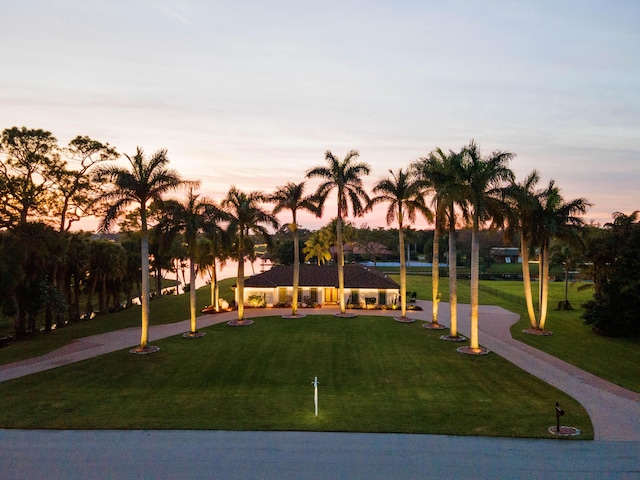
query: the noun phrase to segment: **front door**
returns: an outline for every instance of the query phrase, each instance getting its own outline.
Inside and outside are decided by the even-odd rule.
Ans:
[[[287,288],[280,287],[278,290],[278,294],[279,304],[286,304],[287,302]]]
[[[338,302],[338,289],[334,288],[325,288],[324,291],[324,303],[332,303],[337,304]]]

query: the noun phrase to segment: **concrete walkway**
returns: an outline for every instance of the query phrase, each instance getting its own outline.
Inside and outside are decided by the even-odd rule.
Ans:
[[[630,391],[594,376],[558,359],[515,340],[510,336],[509,328],[519,319],[518,315],[495,306],[480,306],[479,335],[480,344],[575,398],[585,407],[593,422],[595,439],[603,441],[640,441],[640,394]],[[43,356],[0,366],[0,382],[83,360],[114,351],[132,347],[139,344],[140,328],[132,328],[88,337],[75,341],[69,345]],[[189,331],[189,321],[171,324],[152,326],[149,333],[150,342]],[[198,317],[198,324],[200,328],[236,318],[237,312],[227,312],[219,314]],[[468,336],[470,307],[466,305],[458,305],[459,332]],[[290,313],[290,309],[251,309],[246,311],[246,318],[263,316],[280,315]],[[431,319],[431,301],[418,301],[423,310],[407,312],[414,319],[426,321]],[[449,305],[441,302],[439,312],[440,323],[449,326]],[[367,315],[397,316],[397,312],[370,310]],[[322,308],[322,314],[337,312],[337,308]],[[308,313],[319,313],[316,309]]]

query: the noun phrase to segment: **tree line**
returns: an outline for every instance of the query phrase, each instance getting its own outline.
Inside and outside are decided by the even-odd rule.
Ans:
[[[346,219],[363,217],[376,205],[387,206],[387,224],[394,229],[400,265],[401,315],[406,316],[406,236],[417,235],[411,227],[422,221],[434,225],[431,257],[435,265],[446,252],[450,279],[451,337],[457,338],[457,237],[462,227],[470,230],[471,305],[471,352],[478,352],[477,321],[480,239],[483,232],[497,230],[520,241],[525,295],[532,330],[546,329],[549,268],[552,245],[560,240],[582,252],[599,275],[598,262],[612,263],[587,247],[590,238],[607,236],[624,217],[632,230],[638,226],[637,216],[618,215],[611,227],[585,226],[581,217],[590,205],[584,197],[567,201],[554,181],[539,187],[540,176],[535,170],[518,183],[509,165],[515,154],[498,150],[484,156],[474,140],[458,150],[436,150],[378,179],[370,193],[363,188],[363,180],[372,170],[354,149],[341,158],[327,150],[323,163],[309,168],[297,182],[289,182],[268,193],[258,191],[244,192],[231,185],[226,197],[217,201],[196,194],[200,183],[183,179],[178,172],[170,168],[167,150],[160,150],[149,156],[139,147],[132,155],[120,154],[108,144],[80,135],[61,148],[52,134],[45,130],[12,127],[3,131],[0,146],[0,251],[3,261],[0,267],[1,308],[5,316],[12,319],[16,338],[22,338],[36,331],[36,318],[44,317],[44,330],[89,318],[95,310],[92,299],[97,295],[101,315],[138,295],[142,303],[140,351],[148,351],[150,272],[154,272],[159,294],[162,271],[178,271],[181,262],[189,266],[191,336],[197,336],[194,283],[197,274],[208,275],[211,282],[211,306],[219,308],[216,265],[229,259],[238,260],[237,285],[239,298],[243,298],[244,260],[255,255],[254,243],[259,239],[270,247],[272,256],[278,257],[271,238],[274,231],[290,234],[293,247],[294,281],[292,315],[297,315],[299,265],[301,260],[322,262],[332,258],[326,246],[334,246],[338,271],[340,312],[344,313],[344,241],[353,227]],[[118,242],[99,240],[86,233],[72,231],[73,223],[90,214],[101,218],[100,230],[107,233],[119,221],[121,235]],[[332,221],[300,243],[298,213],[304,210],[323,218],[329,197],[336,199],[331,208]],[[360,246],[375,258],[383,233],[389,241],[389,230],[362,229]],[[528,259],[536,251],[541,262],[537,312],[534,306]],[[438,326],[439,269],[433,268],[433,325]],[[616,334],[617,328],[603,328],[590,312],[587,321],[603,333]],[[596,301],[611,282],[595,281]],[[244,304],[238,302],[238,325],[244,322]],[[167,198],[168,193],[186,191],[177,199]],[[597,319],[606,318],[601,299]],[[309,181],[320,181],[315,190],[308,192]],[[288,217],[282,227],[278,219],[286,213]],[[442,249],[442,238],[447,238],[448,248]]]

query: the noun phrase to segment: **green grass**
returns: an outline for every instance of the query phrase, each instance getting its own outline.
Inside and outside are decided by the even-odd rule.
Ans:
[[[119,312],[103,316],[55,330],[47,334],[40,334],[21,342],[12,342],[0,349],[0,365],[22,360],[47,353],[70,343],[74,340],[88,336],[131,327],[140,327],[141,321],[141,306],[134,306]],[[177,322],[189,318],[189,294],[184,294],[176,296],[165,296],[154,298],[150,303],[150,309],[151,325],[156,325]],[[230,288],[235,282],[235,277],[219,281],[221,297],[230,302],[233,298],[233,293]],[[210,304],[210,287],[206,286],[197,290],[197,296],[198,316],[201,308]]]
[[[592,426],[586,413],[576,401],[497,356],[473,357],[458,354],[453,344],[439,340],[440,332],[420,328],[423,323],[401,324],[387,318],[363,316],[348,320],[322,314],[291,321],[277,317],[259,318],[252,327],[232,328],[222,324],[204,329],[208,335],[196,341],[175,337],[155,342],[162,349],[157,354],[137,357],[123,351],[0,384],[0,424],[1,428],[282,430],[419,433],[529,437],[548,437],[547,428],[555,423],[553,404],[559,400],[567,413],[566,419],[583,431],[582,439],[593,438]],[[313,416],[313,377],[319,378],[319,417]]]
[[[14,334],[13,318],[6,318],[0,310],[0,337]],[[175,287],[177,281],[173,279],[162,278],[162,288],[168,288]],[[157,292],[156,285],[156,281],[155,277],[151,276],[149,277],[150,287],[150,291],[152,295]],[[88,299],[88,294],[82,294],[81,297],[80,302],[82,313],[84,313],[84,308]],[[92,296],[92,300],[94,308],[95,309],[99,308],[99,299],[97,293]],[[37,319],[36,327],[43,327],[44,321],[42,312]]]
[[[591,298],[593,293],[590,289],[579,293],[576,286],[570,287],[569,300],[575,309],[560,311],[555,309],[559,301],[564,300],[564,282],[550,282],[549,287],[549,309],[545,328],[553,332],[553,335],[543,337],[525,334],[521,331],[529,327],[528,316],[524,302],[523,283],[518,281],[481,281],[480,303],[501,306],[520,315],[520,319],[511,329],[512,337],[570,363],[597,376],[636,392],[640,392],[640,339],[603,337],[596,334],[588,326],[584,325],[580,317],[583,311],[580,305]],[[418,292],[418,299],[431,300],[431,279],[429,275],[407,276],[408,290]],[[458,303],[469,303],[469,281],[458,281]],[[441,278],[441,293],[443,302],[448,301],[448,278]],[[537,287],[537,282],[533,282],[534,298]],[[397,282],[399,277],[392,276]],[[489,289],[497,291],[492,293]]]

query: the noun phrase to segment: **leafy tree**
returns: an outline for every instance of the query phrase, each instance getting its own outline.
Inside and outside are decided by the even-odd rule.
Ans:
[[[92,240],[90,246],[90,262],[89,269],[90,275],[87,296],[86,317],[90,319],[94,312],[93,301],[94,295],[97,291],[99,304],[97,315],[105,315],[109,313],[108,308],[108,286],[110,282],[120,278],[124,275],[127,261],[125,249],[120,244],[104,240]]]
[[[370,174],[370,166],[366,163],[356,161],[359,155],[357,151],[352,150],[341,160],[329,151],[325,153],[326,166],[316,166],[306,172],[307,178],[319,178],[323,180],[316,192],[316,196],[319,200],[320,213],[328,195],[335,189],[337,194],[337,214],[336,221],[337,255],[340,314],[344,314],[346,309],[344,294],[344,253],[342,233],[343,220],[348,214],[350,204],[353,215],[357,217],[364,214],[370,198],[362,186],[362,176]]]
[[[100,163],[117,159],[119,155],[113,147],[85,136],[78,136],[71,140],[64,152],[71,162],[78,165],[78,169],[71,169],[63,168],[60,172],[57,188],[60,192],[59,207],[55,210],[59,220],[59,231],[69,231],[73,224],[91,212],[99,193],[99,185],[92,173]]]
[[[130,165],[129,169],[116,166],[104,166],[99,169],[98,174],[99,179],[109,183],[111,187],[101,197],[102,201],[108,206],[104,217],[101,223],[101,230],[107,231],[116,219],[131,205],[137,205],[140,209],[141,231],[142,312],[142,318],[141,339],[139,347],[132,351],[139,352],[155,351],[156,348],[148,348],[149,308],[149,245],[147,219],[147,210],[149,202],[153,200],[159,200],[165,194],[180,187],[184,183],[176,171],[166,168],[169,162],[166,150],[159,150],[147,159],[139,146],[133,156],[125,155]]]
[[[406,318],[406,259],[403,253],[405,248],[405,220],[411,223],[415,222],[417,212],[421,213],[428,218],[432,217],[432,213],[425,204],[421,183],[415,174],[399,169],[396,174],[390,169],[391,176],[380,179],[373,187],[373,192],[375,196],[370,199],[368,207],[372,207],[380,203],[385,202],[389,204],[386,217],[387,224],[391,224],[396,219],[398,223],[398,242],[400,255],[401,311],[402,318]]]
[[[300,252],[298,231],[297,214],[299,210],[306,210],[317,215],[320,215],[320,209],[317,203],[312,196],[305,196],[305,182],[297,183],[290,182],[283,186],[277,187],[276,192],[269,197],[269,201],[275,203],[272,214],[276,215],[284,210],[290,210],[292,217],[292,222],[288,225],[293,237],[293,245],[294,259],[292,312],[292,316],[297,316],[298,308],[299,282],[300,261],[299,256]]]
[[[391,251],[395,251],[397,247],[397,243],[396,238],[391,231],[380,227],[372,229],[365,224],[355,230],[355,239],[352,244],[362,251],[365,259],[372,259],[375,268],[378,257],[390,255]]]
[[[133,292],[135,288],[137,298],[141,296],[141,244],[140,235],[136,233],[130,233],[125,235],[121,242],[121,244],[126,253],[126,263],[124,273],[122,279],[122,286],[126,299],[127,309],[133,305],[132,299],[134,298]]]
[[[0,270],[0,285],[2,289],[1,303],[5,315],[13,318],[15,338],[24,339],[28,333],[37,333],[36,319],[39,313],[46,308],[52,316],[55,306],[58,311],[65,311],[64,303],[55,292],[53,273],[60,256],[61,239],[57,232],[45,224],[31,222],[16,225],[12,230],[1,232],[1,250],[3,261]]]
[[[513,178],[513,172],[508,168],[508,164],[515,155],[509,152],[496,151],[486,158],[481,155],[478,145],[472,140],[464,150],[463,166],[464,172],[464,185],[468,202],[471,208],[472,230],[471,275],[471,322],[470,351],[474,353],[481,352],[478,341],[479,269],[479,240],[478,236],[481,225],[487,222],[502,223],[505,213],[505,205],[502,199],[502,188],[506,182],[511,182]]]
[[[637,273],[640,269],[640,211],[635,211],[628,215],[618,212],[613,215],[613,222],[606,224],[604,228],[595,230],[587,238],[586,259],[592,263],[595,292],[593,300],[587,303],[582,317],[586,324],[602,335],[627,337],[640,335],[640,320],[638,316],[640,309],[640,278]]]
[[[0,138],[0,152],[4,154],[0,166],[0,194],[2,198],[2,205],[0,209],[0,227],[9,227],[19,224],[24,224],[36,218],[42,220],[49,217],[55,200],[55,189],[61,174],[64,165],[59,156],[56,138],[50,132],[39,129],[32,129],[13,127],[4,130]]]
[[[261,192],[253,191],[248,194],[243,192],[232,186],[225,199],[221,202],[221,206],[227,215],[228,223],[228,230],[235,238],[234,249],[238,263],[237,283],[238,313],[237,323],[241,325],[246,323],[244,319],[244,261],[248,254],[254,250],[248,250],[249,236],[252,233],[263,237],[266,243],[270,243],[267,227],[270,226],[276,230],[279,226],[276,218],[264,209],[261,204],[267,201],[268,197]]]
[[[65,235],[67,243],[66,254],[60,276],[62,286],[68,307],[68,318],[69,322],[79,322],[81,317],[80,308],[81,289],[84,285],[85,279],[89,277],[90,259],[91,241],[88,233],[82,232],[67,232]]]

